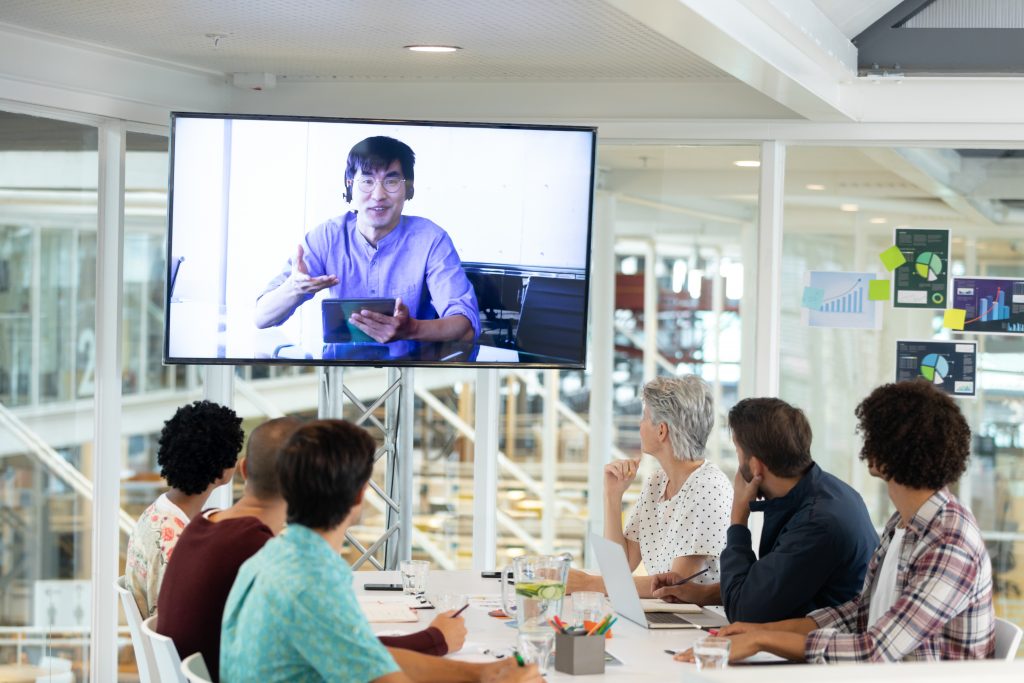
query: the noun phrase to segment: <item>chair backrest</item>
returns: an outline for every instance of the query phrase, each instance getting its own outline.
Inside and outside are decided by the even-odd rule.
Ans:
[[[1020,627],[1007,620],[1000,618],[995,618],[995,647],[994,658],[998,660],[1012,660],[1016,657],[1024,632]]]
[[[115,588],[120,598],[129,628],[139,675],[140,683],[158,683],[156,676],[156,667],[151,646],[148,640],[143,635],[141,629],[142,617],[133,594],[125,585],[125,576],[120,576],[115,583]]]
[[[201,652],[197,652],[185,658],[182,662],[181,670],[190,683],[213,683],[213,680],[208,670]]]
[[[162,683],[187,683],[187,680],[182,672],[180,656],[172,639],[156,632],[157,614],[141,622],[142,633],[150,642],[154,656],[158,680]]]

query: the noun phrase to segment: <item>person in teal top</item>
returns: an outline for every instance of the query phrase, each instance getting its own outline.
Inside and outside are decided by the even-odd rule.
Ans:
[[[279,455],[277,465],[281,489],[288,504],[288,527],[241,566],[226,603],[221,632],[220,675],[221,683],[296,683],[330,681],[390,683],[433,680],[542,683],[535,666],[521,667],[508,660],[485,665],[447,660],[410,651],[385,648],[374,635],[352,591],[352,570],[340,555],[348,527],[359,518],[366,486],[371,474],[376,443],[366,431],[340,419],[309,422],[295,432]]]

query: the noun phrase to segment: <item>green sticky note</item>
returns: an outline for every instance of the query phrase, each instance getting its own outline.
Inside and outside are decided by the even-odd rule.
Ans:
[[[812,310],[820,310],[824,297],[824,289],[813,287],[805,287],[803,292],[802,301],[802,306]]]
[[[965,325],[966,315],[966,311],[962,309],[947,309],[944,313],[943,327],[948,329],[957,330],[963,330]]]
[[[891,284],[890,280],[872,280],[869,282],[868,295],[868,299],[874,301],[886,301],[890,299],[891,288]]]
[[[899,247],[894,245],[879,254],[879,257],[887,270],[891,271],[906,263],[906,259]]]

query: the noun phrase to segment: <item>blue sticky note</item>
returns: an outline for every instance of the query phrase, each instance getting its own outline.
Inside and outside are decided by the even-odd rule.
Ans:
[[[805,287],[803,291],[802,302],[803,307],[813,310],[820,310],[824,297],[824,289],[815,287]]]

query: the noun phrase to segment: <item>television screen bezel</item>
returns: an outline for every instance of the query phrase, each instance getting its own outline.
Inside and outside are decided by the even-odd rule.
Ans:
[[[170,115],[170,133],[169,138],[166,261],[164,288],[164,332],[162,361],[164,365],[300,366],[313,367],[380,367],[509,368],[584,370],[586,365],[588,330],[590,322],[589,309],[592,270],[591,255],[594,225],[594,202],[596,175],[597,127],[530,123],[505,123],[366,118],[261,114],[244,114],[172,111]],[[589,133],[591,137],[590,176],[587,216],[583,321],[579,346],[582,352],[580,361],[567,362],[435,361],[394,359],[382,360],[275,358],[241,358],[171,357],[169,353],[170,337],[173,226],[175,147],[176,126],[178,119],[220,119],[362,124],[390,126],[475,128],[578,132]],[[525,264],[519,264],[523,268],[530,268]]]

